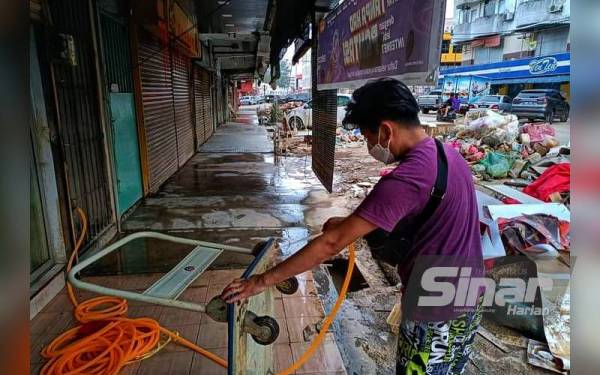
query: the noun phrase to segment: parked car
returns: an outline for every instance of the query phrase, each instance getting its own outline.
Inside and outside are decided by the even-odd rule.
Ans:
[[[286,120],[290,127],[297,129],[312,129],[312,99],[300,107],[290,110],[286,115]],[[346,106],[351,99],[351,95],[339,94],[337,96],[337,126],[342,125],[341,124],[346,112]]]
[[[557,116],[561,122],[567,121],[569,116],[570,106],[566,100],[558,90],[550,89],[534,89],[532,90],[523,90],[513,99],[512,106],[512,112],[520,119],[525,118],[532,122],[535,119],[542,119],[551,124]]]
[[[257,102],[255,98],[251,96],[242,96],[240,99],[240,105],[253,105],[257,104]]]
[[[503,112],[510,112],[512,108],[512,101],[510,97],[503,95],[487,95],[482,97],[474,104],[476,108],[488,108],[494,111]]]
[[[265,102],[265,97],[263,96],[259,96],[255,97],[256,99],[256,104],[264,104]]]
[[[307,102],[311,100],[311,95],[308,93],[298,93],[290,96],[289,101],[300,102],[306,103]]]
[[[443,98],[443,94],[442,90],[432,90],[427,94],[419,96],[417,99],[418,104],[420,109],[423,114],[427,114],[430,110],[433,111],[437,111],[443,104],[445,100]]]

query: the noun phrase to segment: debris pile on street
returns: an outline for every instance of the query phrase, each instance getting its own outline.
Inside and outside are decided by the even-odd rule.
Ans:
[[[364,136],[361,134],[359,129],[348,130],[338,127],[336,130],[336,145],[345,146],[349,146],[349,144],[355,144],[352,146],[361,146],[364,142]]]
[[[555,136],[555,129],[549,123],[528,123],[521,125],[515,115],[503,115],[487,109],[478,109],[467,112],[462,125],[456,125],[446,138],[446,142],[458,151],[470,165],[475,176],[481,180],[486,180],[510,178],[522,178],[529,181],[537,179],[548,168],[556,164],[570,163],[568,159],[562,155],[569,154],[569,147],[561,147]],[[542,200],[549,201],[546,196]],[[559,194],[565,193],[562,189]]]

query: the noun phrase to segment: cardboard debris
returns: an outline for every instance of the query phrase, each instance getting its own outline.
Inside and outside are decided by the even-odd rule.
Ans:
[[[397,303],[393,306],[392,310],[388,316],[386,320],[387,324],[389,325],[392,332],[397,335],[399,334],[399,327],[402,315],[401,310],[401,303]]]
[[[568,369],[561,368],[561,363],[554,358],[547,345],[541,342],[534,340],[530,339],[528,344],[527,353],[527,357],[528,363],[533,365],[539,367],[561,374],[568,374]]]

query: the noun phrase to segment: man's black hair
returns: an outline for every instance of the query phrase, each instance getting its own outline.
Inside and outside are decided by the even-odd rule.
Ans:
[[[450,97],[454,97],[456,95],[454,93],[450,93]]]
[[[367,129],[374,133],[377,133],[381,122],[386,120],[397,122],[403,126],[410,127],[416,127],[421,125],[418,117],[419,107],[416,100],[406,85],[400,81],[392,78],[383,78],[367,83],[353,92],[352,99],[348,104],[346,108],[346,114],[343,121],[344,126],[348,124],[357,126],[362,130]]]

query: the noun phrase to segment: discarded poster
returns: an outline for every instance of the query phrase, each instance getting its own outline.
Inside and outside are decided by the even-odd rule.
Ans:
[[[445,0],[345,0],[318,25],[317,74],[317,90],[358,87],[370,79],[392,76],[412,85],[436,85],[445,10]]]

